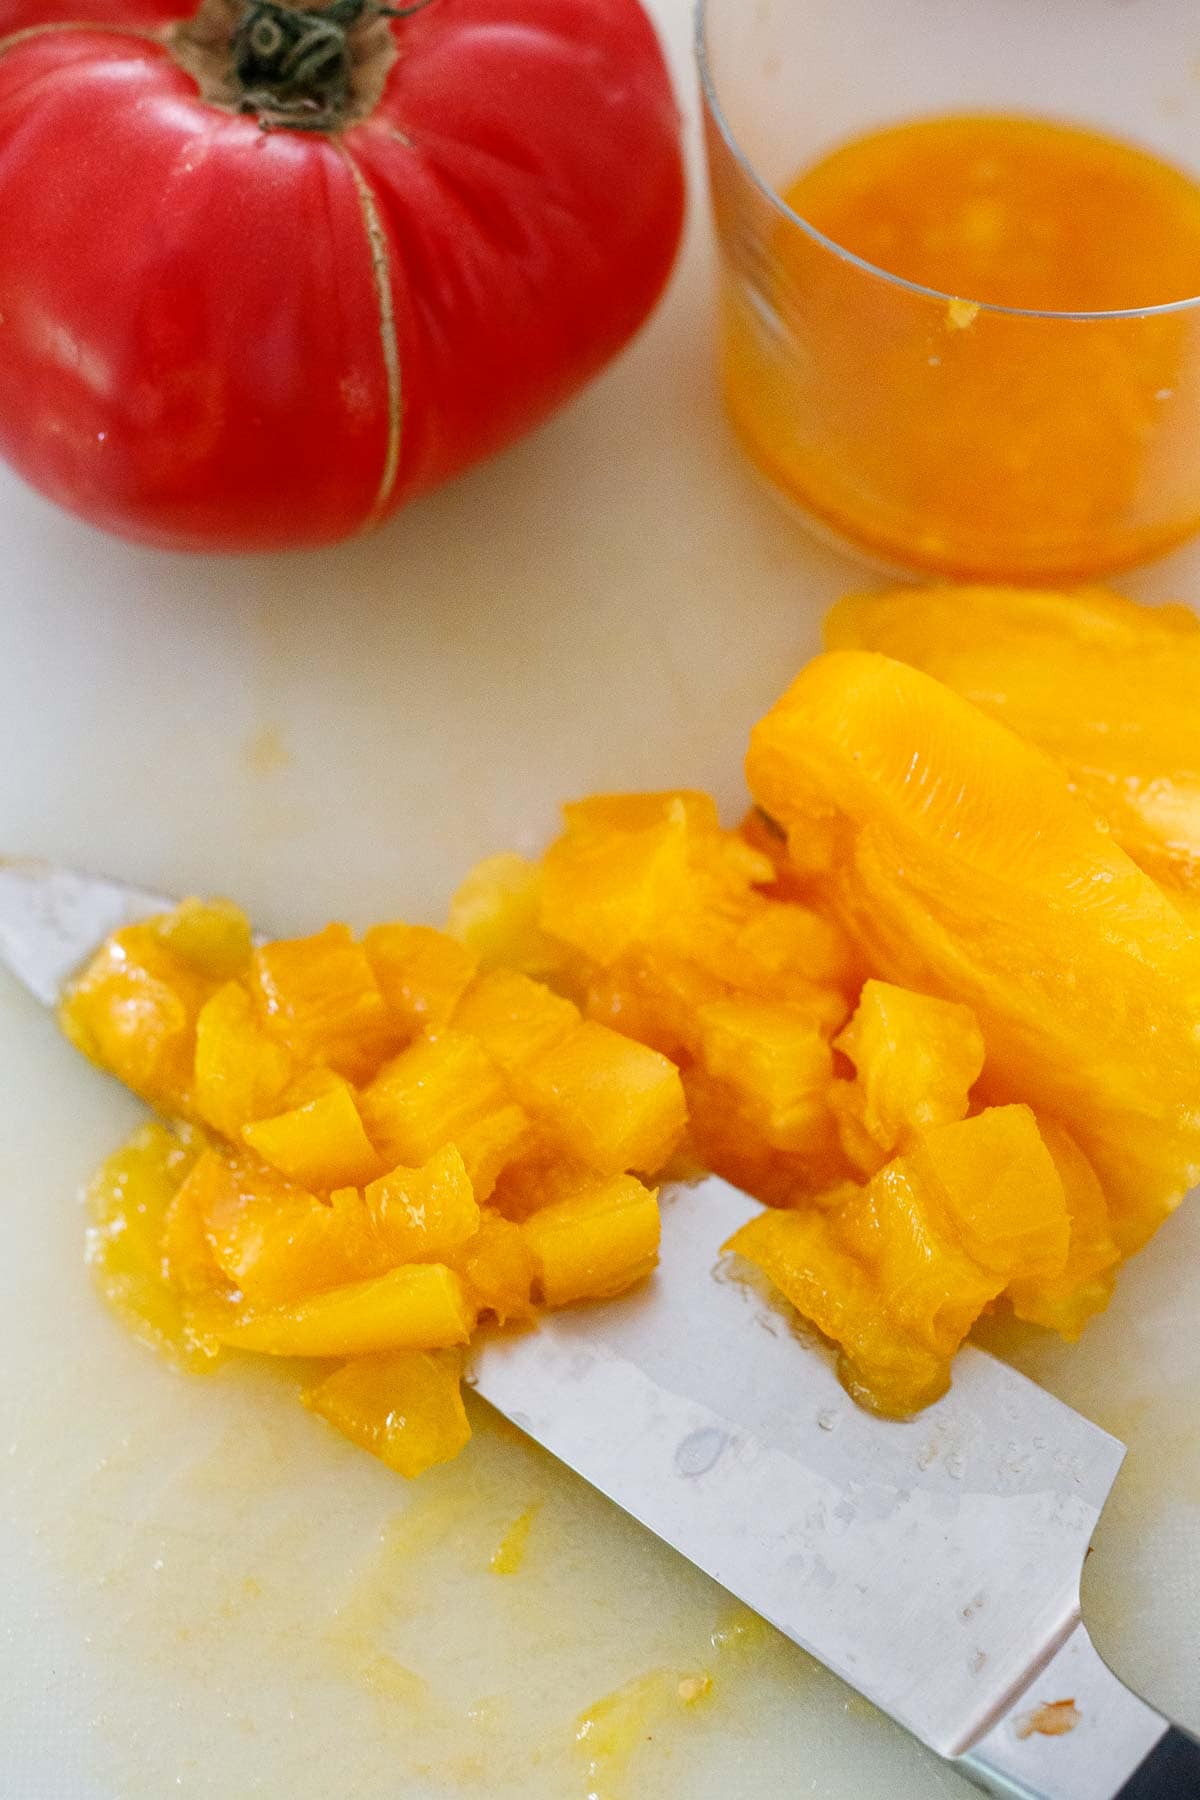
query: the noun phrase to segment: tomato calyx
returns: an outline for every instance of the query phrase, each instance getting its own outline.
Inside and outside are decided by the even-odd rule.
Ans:
[[[199,84],[202,96],[210,103],[234,112],[255,114],[262,128],[333,132],[368,114],[377,99],[396,52],[388,21],[408,18],[433,2],[418,0],[398,8],[372,0],[332,0],[325,6],[304,7],[287,0],[204,0],[195,16],[174,31],[171,51]]]

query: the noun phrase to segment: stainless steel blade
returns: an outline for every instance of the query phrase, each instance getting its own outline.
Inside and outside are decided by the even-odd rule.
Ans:
[[[534,1333],[494,1336],[475,1353],[470,1378],[480,1394],[548,1449],[942,1754],[959,1755],[1066,1639],[1079,1617],[1079,1578],[1087,1545],[1124,1454],[1119,1442],[998,1361],[969,1347],[957,1359],[952,1392],[910,1424],[873,1418],[849,1401],[823,1345],[799,1339],[783,1312],[718,1261],[718,1248],[757,1206],[718,1179],[666,1195],[661,1266],[649,1285],[617,1302],[551,1316]]]
[[[40,861],[0,858],[0,959],[43,1004],[55,1005],[64,982],[110,932],[143,916],[167,909],[173,902],[149,892]]]

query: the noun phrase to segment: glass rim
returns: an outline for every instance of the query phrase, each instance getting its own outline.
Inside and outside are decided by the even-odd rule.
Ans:
[[[945,306],[956,304],[974,306],[980,313],[1019,318],[1082,322],[1163,317],[1200,307],[1200,294],[1151,306],[1093,310],[1060,310],[1048,308],[1023,308],[977,300],[966,294],[955,294],[915,282],[867,260],[828,236],[788,204],[774,185],[763,176],[739,141],[719,97],[708,45],[709,14],[718,0],[695,0],[693,45],[704,103],[724,142],[742,173],[783,219],[791,223],[837,259],[867,275],[920,298],[934,300]]]

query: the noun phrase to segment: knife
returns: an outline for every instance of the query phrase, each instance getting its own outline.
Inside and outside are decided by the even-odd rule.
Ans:
[[[1120,1442],[999,1361],[968,1345],[957,1358],[952,1391],[911,1422],[885,1422],[857,1408],[838,1383],[828,1348],[794,1328],[789,1313],[719,1256],[719,1248],[759,1207],[716,1177],[664,1193],[661,1263],[651,1280],[617,1301],[547,1316],[535,1330],[487,1332],[473,1345],[468,1383],[510,1421],[827,1666],[988,1793],[1032,1800],[1200,1800],[1200,1743],[1138,1699],[1097,1655],[1081,1618],[1080,1579],[1084,1556],[1125,1452]],[[42,1003],[55,1004],[64,982],[108,932],[173,903],[146,891],[35,861],[0,861],[0,958]]]

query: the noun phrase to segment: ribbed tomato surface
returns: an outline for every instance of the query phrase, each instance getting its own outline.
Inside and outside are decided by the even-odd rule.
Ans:
[[[80,22],[73,0],[0,0],[0,452],[41,491],[103,527],[162,546],[259,550],[333,541],[386,518],[405,501],[526,431],[580,386],[630,337],[660,294],[678,243],[683,195],[677,113],[659,46],[637,0],[436,0],[413,17],[389,21],[396,57],[369,112],[336,130],[262,129],[258,118],[211,102],[172,52],[181,9],[161,0],[97,0]]]

